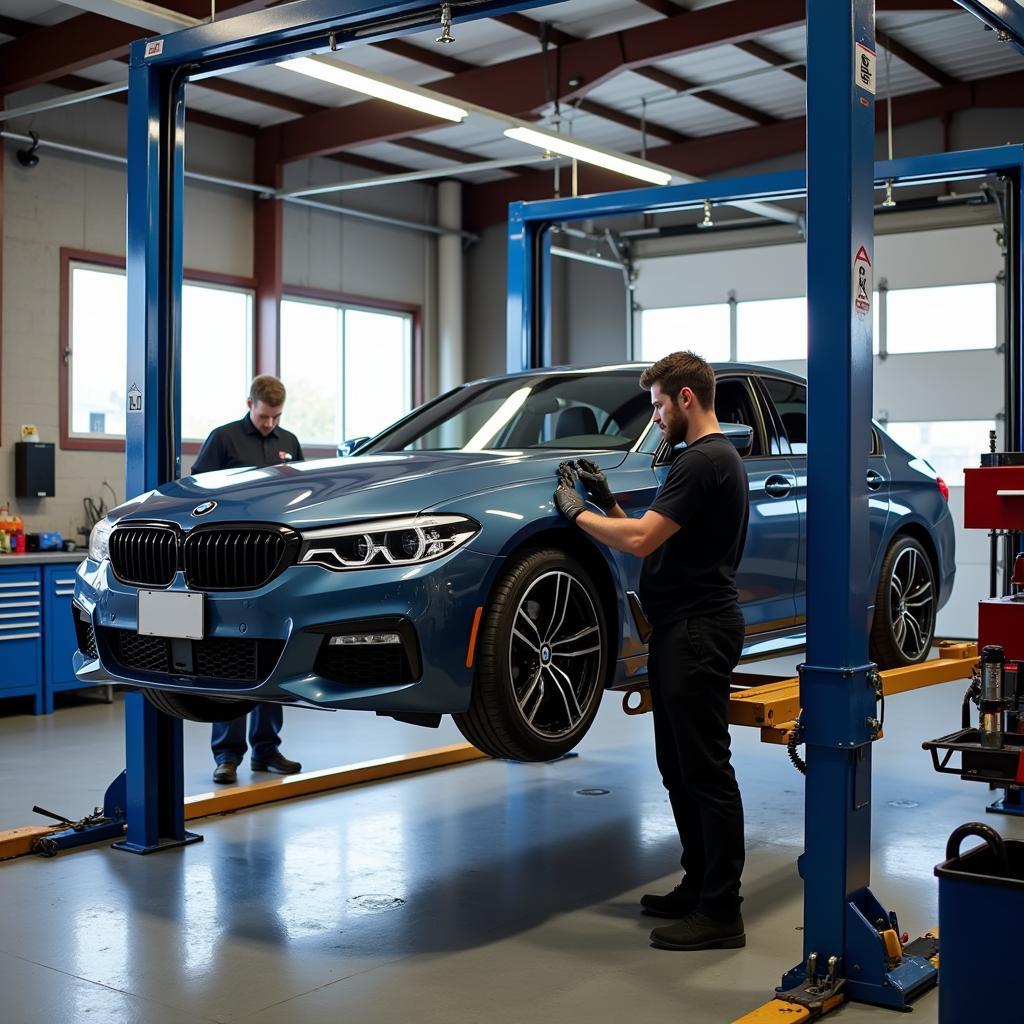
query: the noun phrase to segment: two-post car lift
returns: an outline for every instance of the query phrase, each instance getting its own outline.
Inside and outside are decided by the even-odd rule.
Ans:
[[[877,733],[874,667],[867,662],[867,502],[861,498],[867,465],[863,430],[871,415],[871,317],[862,300],[871,295],[873,189],[878,179],[904,183],[1001,173],[1018,215],[1010,243],[1019,255],[1022,152],[1018,147],[873,165],[875,32],[873,0],[807,0],[808,172],[694,185],[512,207],[509,249],[509,355],[512,368],[543,365],[550,350],[543,300],[550,249],[547,226],[567,220],[704,205],[704,200],[775,199],[807,193],[809,345],[808,648],[798,692],[807,751],[806,805],[815,812],[806,829],[804,959],[782,982],[809,1017],[845,997],[899,1008],[936,978],[932,965],[919,957],[893,958],[878,925],[890,918],[869,889],[871,744]],[[128,177],[128,339],[127,494],[141,493],[177,477],[180,467],[180,346],[184,181],[184,88],[187,81],[328,50],[334,45],[390,38],[440,23],[441,3],[433,0],[299,0],[261,12],[208,24],[133,44],[130,61]],[[122,794],[128,825],[121,847],[140,854],[193,841],[183,819],[182,723],[161,714],[139,694],[126,694],[127,767]],[[959,0],[1018,44],[1024,38],[1024,15],[998,0]],[[544,6],[555,0],[456,0],[450,6],[457,22]],[[1016,310],[1009,349],[1020,367],[1020,259],[1008,284]],[[1022,446],[1018,372],[1012,404],[1015,422],[1008,444]]]

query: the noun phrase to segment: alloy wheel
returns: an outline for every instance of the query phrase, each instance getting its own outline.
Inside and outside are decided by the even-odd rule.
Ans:
[[[509,647],[509,672],[515,699],[523,721],[531,731],[546,739],[557,739],[573,731],[587,715],[601,687],[600,672],[604,639],[600,619],[591,596],[578,578],[566,571],[551,571],[537,577],[525,591],[516,608]]]
[[[914,545],[900,552],[893,564],[890,580],[890,614],[893,639],[908,662],[914,662],[922,657],[931,644],[934,615],[933,607],[935,596],[931,569],[921,551]]]

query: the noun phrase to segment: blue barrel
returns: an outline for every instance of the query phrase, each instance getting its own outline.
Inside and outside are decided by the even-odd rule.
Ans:
[[[968,823],[956,828],[947,841],[946,861],[934,867],[939,881],[939,1024],[1024,1019],[1017,982],[1022,960],[1018,923],[1024,913],[1024,841],[1006,841],[986,823]],[[985,841],[961,855],[960,846],[964,838],[974,835]],[[1023,1017],[1006,1016],[1012,1012]]]

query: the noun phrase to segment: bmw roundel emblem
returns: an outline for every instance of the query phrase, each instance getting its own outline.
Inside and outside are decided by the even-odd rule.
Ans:
[[[217,507],[217,501],[207,501],[200,504],[194,508],[191,514],[194,517],[201,517],[211,512]]]

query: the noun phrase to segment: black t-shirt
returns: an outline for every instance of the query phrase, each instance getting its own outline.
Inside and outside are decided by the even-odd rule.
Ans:
[[[722,433],[704,436],[679,452],[651,509],[671,519],[681,528],[654,552],[644,559],[640,581],[640,599],[649,622],[655,626],[683,618],[715,614],[735,606],[739,600],[734,578],[743,553],[749,516],[747,474],[737,450]]]
[[[297,436],[277,426],[266,438],[256,429],[248,412],[240,420],[215,428],[207,438],[192,467],[193,474],[217,470],[254,466],[260,468],[287,462],[302,461],[304,457]]]

